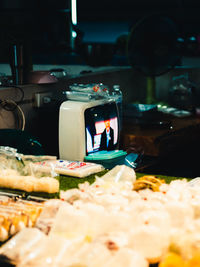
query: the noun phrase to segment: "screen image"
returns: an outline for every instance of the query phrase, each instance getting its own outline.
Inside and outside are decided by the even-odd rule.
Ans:
[[[117,108],[115,102],[106,104],[90,108],[85,111],[85,116],[86,138],[86,154],[88,154],[104,150],[108,151],[117,149],[119,140],[119,128],[118,113]]]

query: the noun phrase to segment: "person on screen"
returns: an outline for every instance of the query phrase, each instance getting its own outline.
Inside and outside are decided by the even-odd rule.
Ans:
[[[114,150],[114,131],[110,125],[110,119],[104,121],[105,127],[105,128],[101,135],[100,148],[100,150]]]

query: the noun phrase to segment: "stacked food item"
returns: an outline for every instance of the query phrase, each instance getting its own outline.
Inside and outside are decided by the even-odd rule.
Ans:
[[[17,153],[16,149],[8,147],[0,147],[0,188],[15,190],[18,190],[26,192],[44,192],[49,194],[58,193],[59,191],[59,182],[55,179],[55,175],[50,172],[49,171],[48,175],[33,169],[34,164],[46,160],[51,160],[57,158],[52,156],[39,156],[25,155]]]
[[[0,188],[5,188],[10,189],[21,190],[27,192],[45,192],[50,194],[59,192],[59,183],[55,178],[49,177],[44,177],[38,178],[34,176],[26,175],[28,176],[20,175],[16,171],[12,170],[6,170],[0,173]]]
[[[76,188],[60,192],[60,199],[54,199],[48,200],[41,204],[39,215],[34,217],[32,227],[25,227],[18,232],[0,248],[0,257],[19,267],[42,267],[46,266],[55,267],[134,267],[146,267],[156,264],[160,267],[191,267],[200,266],[200,185],[199,178],[189,182],[185,179],[172,181],[168,184],[158,177],[146,175],[137,180],[134,170],[124,165],[114,167],[102,177],[96,176],[95,182],[91,184],[84,182]],[[20,200],[18,205],[24,201]]]
[[[53,156],[41,156],[25,155],[17,153],[16,149],[8,147],[0,147],[0,188],[14,190],[18,190],[30,193],[35,192],[41,192],[49,194],[55,194],[55,195],[57,198],[59,194],[59,175],[70,175],[68,176],[83,178],[92,174],[99,172],[105,169],[102,165],[89,162],[81,162],[75,161],[59,160]]]
[[[0,196],[0,241],[3,242],[18,232],[22,229],[26,227],[34,227],[37,219],[39,216],[43,208],[43,203],[39,203],[31,201],[27,201],[20,199],[15,200],[11,198],[3,196]]]

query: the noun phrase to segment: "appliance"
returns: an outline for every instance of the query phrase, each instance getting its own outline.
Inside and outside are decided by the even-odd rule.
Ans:
[[[103,140],[103,132],[106,127],[106,123],[107,121],[112,129],[114,136],[110,135],[110,140],[112,140],[112,145],[109,150],[116,150],[119,146],[119,114],[116,102],[112,99],[102,99],[100,100],[92,100],[87,102],[81,101],[74,101],[68,100],[63,102],[60,107],[59,112],[59,158],[64,159],[76,161],[83,161],[86,156],[90,154],[105,150],[101,145],[101,141]]]
[[[155,77],[163,74],[169,71],[175,67],[180,64],[181,59],[180,52],[181,41],[180,41],[178,28],[175,22],[169,17],[165,15],[159,14],[153,14],[143,18],[136,23],[130,32],[127,43],[128,57],[129,62],[132,67],[140,72],[147,77],[146,98],[145,104],[156,104],[155,87]]]

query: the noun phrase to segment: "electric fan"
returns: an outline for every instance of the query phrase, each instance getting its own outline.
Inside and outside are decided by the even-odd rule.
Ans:
[[[165,73],[169,71],[173,68],[178,64],[180,64],[180,59],[178,37],[179,35],[178,28],[175,22],[169,17],[165,15],[153,14],[143,18],[134,25],[130,32],[127,43],[128,57],[129,62],[132,67],[137,70],[143,73],[147,77],[146,98],[146,104],[156,104],[155,87],[155,77]]]

